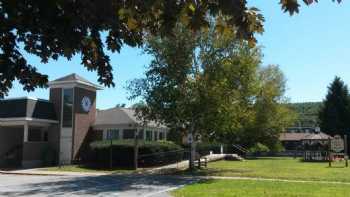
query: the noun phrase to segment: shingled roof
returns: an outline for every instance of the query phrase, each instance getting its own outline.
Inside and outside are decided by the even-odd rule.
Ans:
[[[303,132],[305,133],[281,133],[280,138],[278,138],[282,141],[293,141],[310,140],[318,140],[327,139],[332,137],[322,132],[318,133],[307,133]]]
[[[96,120],[94,124],[94,126],[115,125],[130,125],[128,124],[136,125],[134,124],[141,125],[143,121],[138,120],[136,116],[135,115],[135,110],[130,108],[126,108],[116,107],[111,109],[103,110],[99,110],[97,111]],[[149,121],[151,122],[148,122],[148,126],[152,127],[163,128],[168,128],[165,126],[157,123],[153,121]]]
[[[93,83],[82,77],[74,73],[68,75],[57,79],[49,82],[50,87],[51,86],[60,84],[73,83],[85,85],[96,88],[97,89],[102,89],[102,87]]]

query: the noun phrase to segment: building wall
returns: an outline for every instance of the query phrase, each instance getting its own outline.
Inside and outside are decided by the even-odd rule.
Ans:
[[[4,154],[12,148],[23,143],[23,128],[19,127],[14,128],[12,127],[0,127],[0,167],[4,162],[2,159],[3,154]]]
[[[49,98],[50,102],[52,102],[54,106],[54,109],[56,113],[57,120],[60,122],[61,120],[61,109],[62,93],[62,89],[60,88],[54,88],[50,89],[50,94]],[[49,137],[48,138],[50,146],[58,153],[59,153],[59,147],[60,129],[60,125],[59,123],[51,126],[50,126],[48,134],[49,134]]]
[[[48,148],[49,144],[48,142],[24,142],[23,145],[23,154],[22,167],[28,168],[33,167],[35,167],[43,165],[43,155],[44,151]]]
[[[89,143],[88,133],[90,128],[93,124],[95,122],[96,116],[96,91],[87,90],[85,89],[76,87],[74,90],[74,118],[73,149],[73,160],[75,160],[79,159],[79,155],[86,150]],[[81,102],[83,98],[85,96],[89,97],[92,103],[91,107],[89,112],[85,112],[82,107]]]

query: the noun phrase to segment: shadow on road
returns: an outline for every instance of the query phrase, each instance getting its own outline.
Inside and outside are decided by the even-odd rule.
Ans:
[[[32,183],[26,183],[22,184],[20,183],[13,188],[8,188],[0,189],[0,196],[34,196],[38,195],[51,196],[64,195],[62,196],[73,195],[80,195],[84,196],[89,195],[98,195],[112,193],[138,194],[142,196],[147,193],[155,192],[192,183],[200,180],[197,178],[188,178],[177,176],[143,175],[107,175],[105,176],[95,176],[73,177],[44,177],[40,179],[40,181]]]

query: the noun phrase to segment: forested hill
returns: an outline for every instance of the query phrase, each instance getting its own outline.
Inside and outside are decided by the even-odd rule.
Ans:
[[[302,103],[292,103],[288,105],[300,115],[317,115],[322,106],[322,102],[306,102]]]
[[[312,122],[318,122],[318,113],[322,106],[322,102],[305,102],[303,103],[292,103],[288,104],[289,107],[297,112],[298,116],[298,120],[305,126],[310,126],[308,125]]]

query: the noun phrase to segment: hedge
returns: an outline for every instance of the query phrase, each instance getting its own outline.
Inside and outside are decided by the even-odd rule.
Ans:
[[[172,142],[166,141],[147,141],[139,140],[139,158],[138,163],[140,167],[153,166],[168,164],[176,162],[182,160],[183,156],[183,151],[182,147]],[[134,140],[112,140],[112,150],[113,166],[129,167],[133,166],[134,158]],[[91,143],[90,146],[93,158],[92,160],[94,164],[100,167],[108,167],[110,163],[111,140],[104,140],[102,141],[96,141]]]

